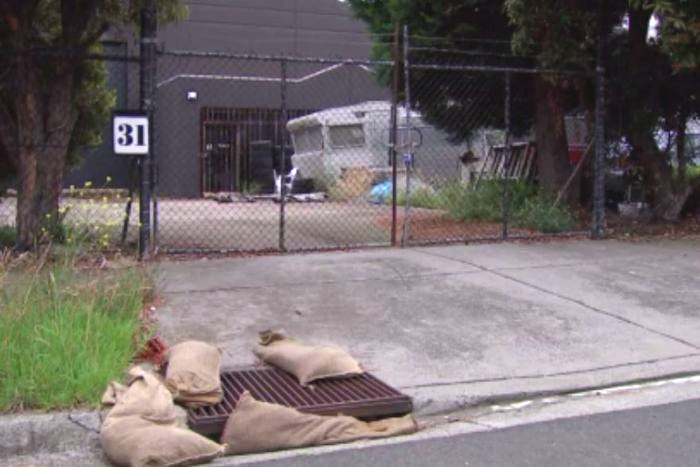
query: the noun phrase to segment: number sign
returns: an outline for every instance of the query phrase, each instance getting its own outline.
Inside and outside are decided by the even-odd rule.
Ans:
[[[118,155],[146,155],[149,151],[149,121],[147,116],[143,114],[123,114],[115,113],[113,116],[113,145],[114,153]]]

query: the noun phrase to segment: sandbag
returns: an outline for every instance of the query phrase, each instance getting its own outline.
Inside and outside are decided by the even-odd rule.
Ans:
[[[142,466],[162,466],[189,465],[206,462],[220,455],[223,451],[223,447],[189,430],[177,427],[176,412],[171,393],[156,376],[138,367],[130,369],[126,386],[111,382],[103,396],[105,403],[113,406],[107,414],[100,431],[100,442],[108,458],[117,465],[141,467]]]
[[[169,422],[175,420],[176,414],[172,396],[168,390],[156,376],[139,367],[133,367],[128,372],[126,389],[118,383],[111,383],[102,398],[109,405],[110,399],[114,400],[113,407],[108,413],[107,417],[124,417],[136,414],[146,420],[157,422]]]
[[[228,419],[220,440],[225,447],[224,455],[242,454],[339,443],[413,433],[417,431],[417,424],[411,415],[372,422],[364,422],[349,416],[322,416],[303,413],[291,408],[256,400],[246,391],[241,396],[235,408]]]
[[[137,415],[122,417],[108,417],[103,424],[100,434],[101,445],[110,460],[116,465],[134,467],[172,466],[191,465],[208,462],[224,453],[224,447],[200,435],[189,430],[176,427],[174,422],[158,423],[145,420]]]
[[[337,347],[332,346],[308,345],[286,336],[282,333],[277,331],[264,331],[259,334],[259,340],[254,352],[257,357],[269,364],[294,375],[302,386],[321,379],[356,375],[364,373],[357,361],[347,352]]]
[[[128,388],[124,385],[117,382],[110,382],[107,388],[104,392],[101,398],[101,403],[106,406],[114,406],[117,402],[124,394]]]
[[[167,350],[165,354],[167,365],[165,380],[167,387],[173,394],[175,401],[192,408],[215,404],[221,401],[223,397],[220,379],[221,353],[216,347],[200,341],[185,341],[174,346]]]

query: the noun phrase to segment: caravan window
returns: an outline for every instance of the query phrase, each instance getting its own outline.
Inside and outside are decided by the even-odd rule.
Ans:
[[[356,124],[350,125],[338,125],[329,127],[330,146],[337,148],[358,147],[364,146],[365,142],[365,137],[362,125]]]
[[[321,128],[320,126],[315,126],[313,127],[308,127],[293,134],[295,151],[299,153],[315,151],[321,151],[323,144],[323,140]]]

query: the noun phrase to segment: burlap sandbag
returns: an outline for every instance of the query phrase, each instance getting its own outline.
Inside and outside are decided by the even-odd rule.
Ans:
[[[221,401],[223,397],[220,379],[221,353],[216,347],[200,341],[186,341],[169,348],[165,355],[167,366],[165,379],[167,387],[173,394],[174,399],[178,402],[192,408],[215,404]]]
[[[101,403],[106,406],[114,406],[117,402],[124,394],[128,388],[128,387],[117,382],[110,382],[107,388],[104,392],[101,399]]]
[[[224,447],[200,435],[189,430],[176,427],[175,422],[167,423],[157,423],[145,420],[138,416],[132,416],[108,418],[103,424],[100,434],[100,439],[102,446],[110,461],[117,465],[135,467],[172,466],[191,465],[208,462],[224,453]]]
[[[140,467],[145,466],[163,466],[190,465],[206,462],[220,455],[223,451],[223,447],[191,431],[177,427],[175,406],[171,394],[158,378],[140,368],[136,367],[129,371],[128,386],[123,386],[117,383],[110,384],[102,398],[107,404],[114,405],[105,418],[100,433],[100,439],[103,449],[110,460],[117,465]]]
[[[417,432],[417,424],[411,415],[372,422],[364,422],[348,416],[322,416],[302,413],[294,409],[256,400],[246,391],[240,398],[234,410],[228,419],[221,437],[221,442],[225,447],[225,455],[253,453],[303,447],[340,443],[363,439],[380,438]]]
[[[264,331],[259,333],[259,341],[254,350],[255,355],[266,363],[286,371],[296,376],[301,385],[305,386],[314,381],[327,378],[357,375],[364,372],[357,361],[347,352],[339,348],[331,346],[318,346],[307,345],[286,336],[280,331]]]
[[[175,420],[176,414],[171,394],[156,376],[140,367],[134,367],[129,370],[127,378],[127,388],[117,383],[111,383],[103,395],[103,401],[108,405],[114,405],[106,417],[122,417],[137,415],[146,420],[157,422],[169,422]]]

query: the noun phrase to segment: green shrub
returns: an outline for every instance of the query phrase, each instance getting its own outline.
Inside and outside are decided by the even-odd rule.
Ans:
[[[501,197],[501,191],[497,184],[493,183],[484,183],[476,187],[466,186],[460,189],[452,188],[449,191],[447,209],[450,214],[455,220],[462,221],[476,220],[491,221],[495,221],[501,219],[502,210]]]
[[[436,192],[432,189],[425,186],[420,186],[411,193],[411,207],[434,209],[443,209],[445,204],[439,192]],[[397,194],[397,205],[404,205],[406,201],[406,194],[405,190],[400,190]],[[391,196],[385,200],[386,204],[391,204]]]
[[[478,186],[459,184],[449,184],[441,190],[441,196],[448,211],[455,220],[464,221],[472,220],[497,221],[502,220],[504,180],[489,180],[481,182]],[[509,209],[512,213],[520,210],[526,201],[535,195],[536,191],[534,185],[521,181],[508,181],[508,199]]]
[[[426,187],[419,187],[411,194],[411,206],[416,207],[445,210],[455,220],[461,222],[479,221],[492,222],[501,222],[503,218],[503,192],[507,182],[508,196],[508,209],[514,225],[539,231],[545,233],[556,233],[569,230],[574,226],[573,217],[565,206],[557,206],[548,198],[539,194],[535,184],[518,180],[486,180],[476,186],[455,182],[447,184],[437,190]],[[406,198],[405,191],[398,191],[397,196],[397,204],[401,205],[405,204]],[[391,199],[387,199],[386,203],[391,205]]]
[[[574,224],[573,219],[569,211],[564,206],[555,206],[551,200],[539,194],[536,185],[521,180],[508,180],[507,184],[508,192],[508,209],[514,225],[533,229],[545,233],[556,233],[571,229]],[[477,187],[456,183],[447,185],[440,190],[438,197],[453,219],[463,222],[478,220],[492,222],[500,222],[503,217],[503,192],[505,185],[503,180],[482,181]]]
[[[538,196],[526,200],[522,207],[514,213],[514,225],[529,228],[545,233],[557,233],[566,231],[571,229],[574,224],[573,219],[570,213],[565,207],[559,206],[555,206],[553,202],[543,196]]]

